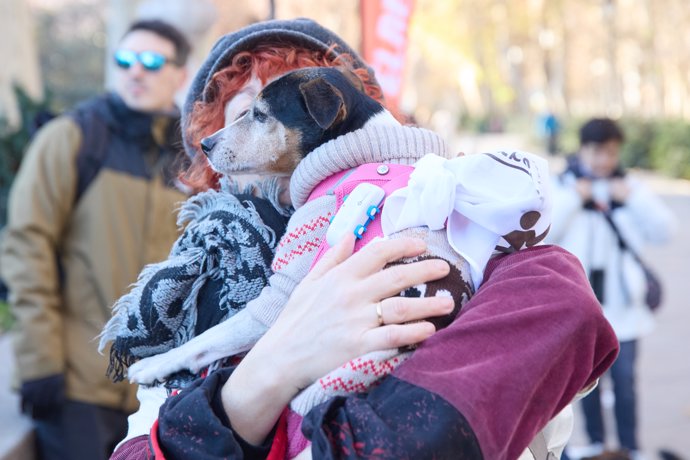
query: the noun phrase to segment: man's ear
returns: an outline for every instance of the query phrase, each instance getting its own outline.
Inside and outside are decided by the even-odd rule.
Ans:
[[[299,84],[299,88],[306,105],[308,111],[311,116],[322,129],[327,129],[345,118],[347,113],[342,93],[335,87],[322,78],[319,78]]]

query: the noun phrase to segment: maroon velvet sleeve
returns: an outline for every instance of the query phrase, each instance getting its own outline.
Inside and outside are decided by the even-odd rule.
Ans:
[[[479,442],[484,458],[495,460],[517,458],[541,428],[570,402],[578,392],[596,379],[612,364],[618,349],[618,342],[590,288],[580,264],[574,256],[558,247],[541,246],[492,260],[487,268],[484,283],[453,323],[426,341],[394,374],[399,379],[437,394],[458,410],[468,421]]]

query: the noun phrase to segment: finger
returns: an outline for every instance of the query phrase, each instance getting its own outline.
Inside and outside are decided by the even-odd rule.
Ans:
[[[424,298],[398,297],[391,297],[380,302],[381,316],[384,324],[398,324],[425,319],[426,318],[445,315],[453,311],[454,305],[454,300],[450,297],[428,297]],[[378,312],[376,312],[376,324],[378,324]]]
[[[436,332],[433,324],[426,321],[414,322],[416,323],[388,325],[371,329],[361,337],[364,343],[364,353],[377,350],[381,350],[417,344],[427,339]]]
[[[450,268],[449,263],[441,259],[429,259],[407,264],[399,264],[393,265],[368,276],[365,282],[365,290],[371,295],[374,300],[378,300],[396,295],[408,288],[442,278],[448,275]]]
[[[388,239],[374,240],[365,246],[351,257],[342,265],[344,270],[361,277],[366,277],[381,270],[385,266],[390,263],[408,257],[413,257],[422,254],[426,249],[426,243],[422,240],[415,238],[396,238],[394,239]]]
[[[345,236],[339,243],[327,250],[319,261],[314,266],[305,279],[314,279],[318,278],[346,260],[347,258],[351,256],[354,249],[355,238],[353,232]]]

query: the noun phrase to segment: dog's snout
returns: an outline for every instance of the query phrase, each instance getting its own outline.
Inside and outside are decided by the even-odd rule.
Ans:
[[[208,136],[210,137],[203,138],[200,143],[201,149],[205,155],[209,155],[216,143],[216,138],[215,140],[214,136]]]

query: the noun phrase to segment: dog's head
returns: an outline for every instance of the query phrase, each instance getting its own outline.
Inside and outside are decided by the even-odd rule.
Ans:
[[[353,77],[335,68],[314,67],[289,72],[265,87],[258,95],[245,113],[231,124],[202,140],[201,145],[214,170],[226,174],[255,174],[290,175],[301,159],[318,146],[343,134],[359,129],[376,115],[388,114],[379,103],[367,96],[357,87]]]

